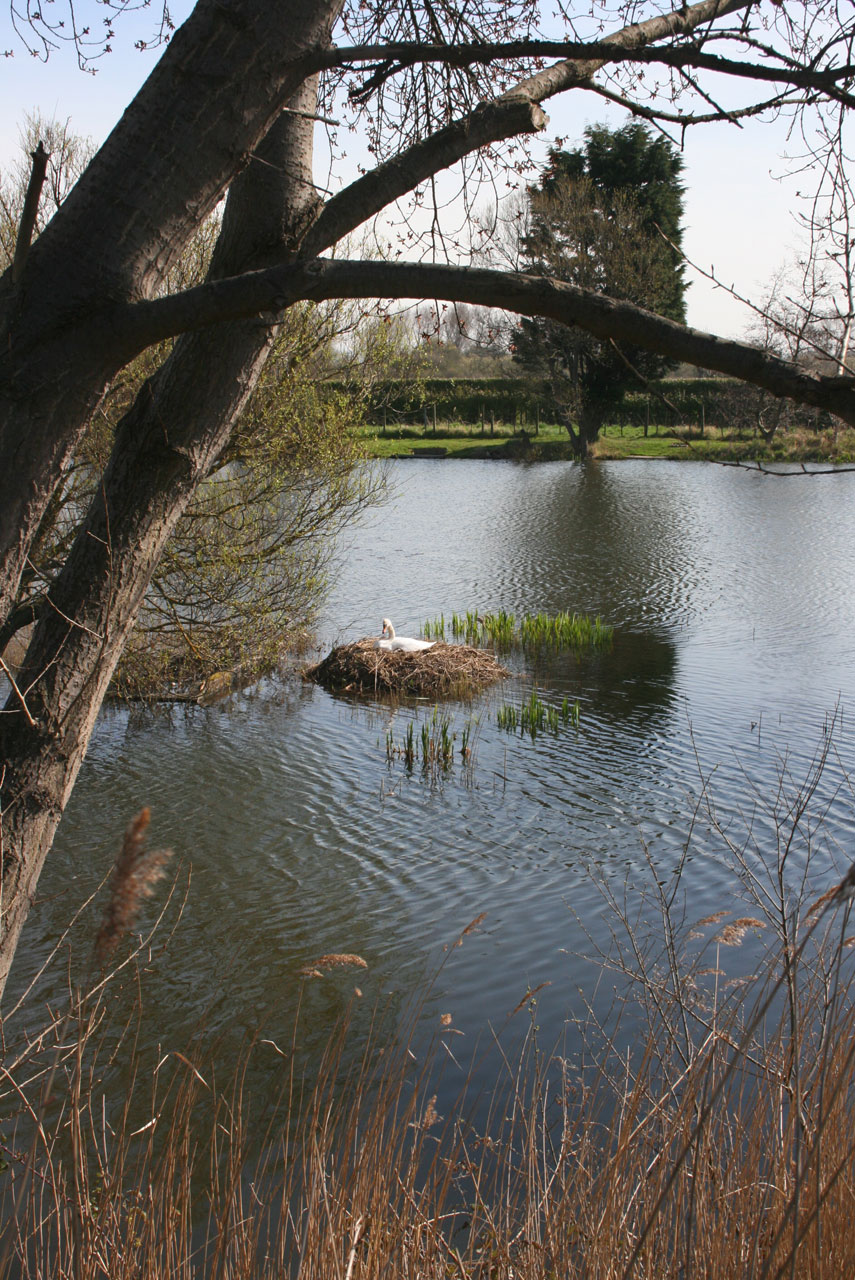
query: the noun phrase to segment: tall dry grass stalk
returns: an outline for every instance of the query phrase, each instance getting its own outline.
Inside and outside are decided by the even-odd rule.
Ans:
[[[103,999],[79,998],[53,1040],[48,1032],[0,1072],[0,1148],[8,1164],[0,1188],[0,1276],[64,1280],[193,1278],[332,1280],[570,1280],[833,1279],[855,1274],[855,993],[849,923],[855,868],[812,905],[802,862],[793,887],[786,874],[819,781],[815,772],[790,804],[763,872],[750,856],[751,837],[734,850],[763,890],[754,913],[725,909],[692,921],[678,899],[679,879],[651,878],[661,927],[645,935],[615,896],[615,948],[601,963],[620,974],[626,994],[606,1024],[589,1012],[571,1031],[562,1052],[543,1053],[532,1030],[515,1049],[492,1045],[497,1070],[490,1098],[468,1096],[465,1084],[455,1105],[439,1103],[451,1018],[441,1015],[432,1054],[417,1036],[395,1033],[378,1018],[354,1059],[348,1019],[335,1028],[311,1081],[298,1070],[299,1027],[288,1047],[261,1040],[248,1046],[229,1080],[221,1081],[201,1046],[164,1052],[152,1068],[133,1050],[133,1021],[118,1040],[103,1015]],[[249,1064],[264,1057],[282,1092],[275,1105],[248,1096]],[[126,1057],[127,1100],[111,1097],[107,1058]],[[757,960],[758,973],[745,976],[747,959]]]

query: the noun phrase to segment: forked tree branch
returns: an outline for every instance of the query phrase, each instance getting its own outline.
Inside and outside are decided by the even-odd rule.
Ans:
[[[548,121],[539,104],[551,97],[577,87],[592,87],[591,77],[609,61],[608,57],[559,61],[514,86],[492,102],[486,103],[389,159],[330,199],[303,243],[302,250],[307,258],[323,252],[359,225],[417,187],[422,182],[480,148],[544,128]],[[701,0],[696,4],[625,27],[603,42],[602,47],[614,51],[639,50],[671,36],[689,34],[730,13],[750,8],[757,0]]]

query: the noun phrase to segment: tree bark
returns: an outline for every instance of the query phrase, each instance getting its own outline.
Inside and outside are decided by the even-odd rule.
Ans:
[[[630,303],[546,277],[477,268],[464,268],[418,263],[315,259],[206,284],[175,297],[136,304],[115,317],[114,323],[136,333],[135,342],[154,342],[179,331],[214,323],[223,318],[267,312],[274,314],[297,301],[336,298],[433,298],[498,308],[524,315],[540,316],[585,329],[596,337],[623,342],[675,359],[718,371],[799,402],[827,410],[855,426],[855,377],[819,374],[760,348],[693,329]]]

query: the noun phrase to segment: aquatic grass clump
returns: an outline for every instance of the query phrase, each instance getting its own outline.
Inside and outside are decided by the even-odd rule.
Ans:
[[[452,613],[450,625],[451,635],[454,640],[477,646],[491,645],[496,649],[507,651],[517,648],[527,651],[546,649],[579,651],[590,648],[604,648],[611,644],[614,630],[598,616],[593,618],[585,614],[561,612],[552,616],[544,612],[523,615],[518,624],[514,614],[503,610],[497,612],[481,614],[471,611],[462,614]],[[445,615],[426,622],[422,629],[425,637],[444,640],[446,636],[446,624]]]
[[[564,612],[552,615],[541,612],[534,615],[525,615],[520,624],[520,641],[524,649],[538,649],[542,648],[565,649],[602,648],[610,644],[613,638],[613,627],[602,622],[599,616],[592,618],[588,615]]]
[[[477,612],[467,611],[465,615],[452,614],[452,634],[455,640],[463,639],[466,643],[481,643],[480,621]]]
[[[397,757],[403,758],[408,769],[412,769],[414,765],[416,756],[415,745],[414,722],[409,721],[403,742],[399,745],[395,741],[393,731],[389,729],[386,735],[386,758],[390,763]]]
[[[572,705],[565,695],[560,708],[543,702],[536,689],[533,689],[528,700],[520,705],[512,704],[503,704],[497,711],[497,722],[499,727],[513,733],[519,728],[521,733],[529,733],[533,739],[538,732],[547,731],[557,734],[561,728],[570,724],[578,728],[580,720],[580,705],[577,699]]]
[[[473,731],[476,726],[470,718],[459,733],[452,718],[435,705],[430,717],[421,723],[417,736],[414,719],[409,721],[402,742],[396,742],[392,728],[388,730],[386,736],[386,759],[390,762],[397,758],[402,758],[408,768],[412,769],[419,757],[423,769],[430,772],[435,769],[448,770],[453,764],[456,744],[460,738],[459,755],[461,760],[468,763],[471,759]]]
[[[514,615],[502,610],[495,613],[480,614],[470,611],[465,614],[452,613],[450,624],[451,635],[454,640],[477,646],[491,644],[498,648],[512,648],[514,641]],[[446,620],[444,614],[440,616],[424,623],[422,629],[423,636],[427,639],[446,640]]]
[[[501,610],[496,613],[485,614],[481,620],[482,632],[485,638],[496,647],[502,649],[509,649],[513,646],[515,638],[515,619],[514,614]]]

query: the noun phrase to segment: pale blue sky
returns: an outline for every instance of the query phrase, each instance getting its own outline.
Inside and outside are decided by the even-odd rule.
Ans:
[[[793,217],[795,183],[773,178],[785,169],[781,157],[787,146],[784,124],[765,125],[749,121],[743,129],[719,125],[688,132],[685,145],[686,225],[685,247],[688,256],[706,268],[714,266],[719,278],[759,301],[765,285],[792,251],[798,239]],[[81,73],[71,50],[63,49],[45,64],[29,55],[11,33],[7,10],[0,14],[0,49],[15,48],[15,56],[0,63],[0,167],[5,167],[17,149],[20,124],[28,111],[39,110],[44,116],[70,120],[73,131],[102,141],[158,58],[155,51],[139,52],[132,47],[137,35],[150,33],[150,14],[126,15],[119,24],[112,54],[102,59],[96,75]],[[695,277],[689,292],[689,322],[725,336],[743,336],[751,315],[724,292]],[[613,125],[623,123],[625,116],[615,110],[607,111],[599,100],[578,91],[545,104],[550,120],[547,141],[557,134],[566,137],[568,145],[579,139],[586,123],[605,121]],[[177,19],[191,7],[188,0],[172,9]]]

